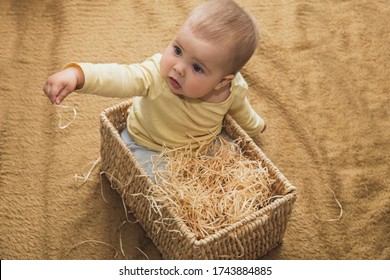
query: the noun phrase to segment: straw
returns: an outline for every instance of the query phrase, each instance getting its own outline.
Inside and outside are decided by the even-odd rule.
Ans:
[[[197,153],[192,151],[190,144],[182,149],[166,149],[158,156],[153,157],[152,162],[157,187],[151,190],[150,197],[154,199],[156,206],[173,208],[175,213],[199,238],[203,238],[248,216],[270,203],[271,189],[274,180],[270,178],[267,168],[263,166],[262,161],[250,159],[240,147],[240,142],[230,142],[219,135],[214,141],[202,143]],[[159,170],[158,166],[166,166]]]
[[[73,116],[71,120],[66,124],[62,124],[62,118],[63,118],[60,112],[58,110],[57,113],[59,117],[59,121],[58,126],[60,129],[65,129],[76,119],[77,115],[77,109],[76,111],[75,107],[62,104],[62,105],[57,104],[53,105],[57,108],[64,109],[72,109],[73,113]]]

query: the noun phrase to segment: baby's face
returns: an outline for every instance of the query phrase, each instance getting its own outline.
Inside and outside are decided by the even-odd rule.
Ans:
[[[197,98],[206,100],[214,91],[216,87],[226,75],[231,73],[226,73],[226,63],[228,60],[228,54],[227,50],[222,49],[218,46],[202,39],[195,37],[190,27],[185,23],[176,36],[164,52],[161,61],[161,73],[164,79],[173,93],[191,98]]]

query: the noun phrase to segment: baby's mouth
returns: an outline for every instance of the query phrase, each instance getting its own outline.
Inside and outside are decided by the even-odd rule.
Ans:
[[[181,86],[177,80],[171,77],[169,77],[169,82],[172,87],[177,90],[178,90],[182,87]]]

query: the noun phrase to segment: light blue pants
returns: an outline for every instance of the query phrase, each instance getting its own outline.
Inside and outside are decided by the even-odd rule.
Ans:
[[[142,146],[137,145],[132,138],[128,132],[127,127],[120,132],[120,135],[125,144],[129,147],[131,151],[137,160],[143,167],[151,178],[151,179],[155,181],[155,179],[152,170],[153,170],[152,157],[152,156],[156,156],[160,153],[159,152],[153,151],[146,148]]]

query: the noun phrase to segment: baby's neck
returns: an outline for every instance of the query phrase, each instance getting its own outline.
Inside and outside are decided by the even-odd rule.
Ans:
[[[208,94],[200,98],[200,100],[210,103],[219,103],[223,102],[229,98],[230,94],[230,83],[227,84],[227,85],[217,90],[214,90],[212,91]]]

